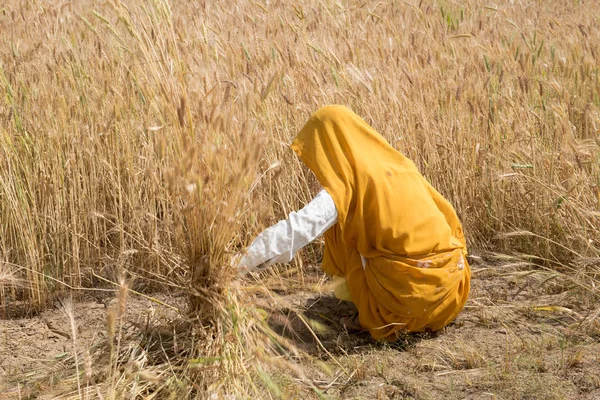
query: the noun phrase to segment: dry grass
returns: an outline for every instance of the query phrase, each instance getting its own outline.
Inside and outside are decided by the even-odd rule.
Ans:
[[[248,395],[268,387],[276,398],[286,384],[270,380],[278,366],[255,361],[269,358],[259,350],[283,347],[288,360],[296,357],[292,346],[278,338],[243,301],[248,292],[233,284],[229,258],[258,231],[307,201],[317,188],[315,181],[285,147],[313,110],[332,102],[350,106],[417,163],[423,173],[458,209],[472,250],[496,250],[559,274],[560,281],[595,301],[600,259],[600,106],[598,17],[593,5],[580,2],[499,2],[484,6],[479,1],[335,2],[234,1],[198,3],[124,0],[56,2],[7,0],[0,7],[0,93],[0,312],[6,316],[19,301],[30,311],[41,309],[55,299],[92,289],[114,290],[107,280],[121,286],[119,294],[163,289],[190,293],[189,309],[180,314],[186,328],[174,335],[190,345],[189,353],[135,367],[157,376],[128,375],[119,335],[121,310],[115,309],[105,345],[111,348],[109,361],[102,360],[106,347],[73,361],[80,370],[77,379],[103,380],[102,393],[115,397],[138,393],[200,395],[209,385],[213,392]],[[443,356],[448,364],[481,365],[481,357],[467,345],[460,357],[450,351]],[[303,282],[303,265],[319,260],[319,245],[308,248],[296,261]],[[108,370],[92,379],[88,364],[108,366]],[[597,313],[585,323],[595,327]],[[564,363],[577,363],[577,354]]]

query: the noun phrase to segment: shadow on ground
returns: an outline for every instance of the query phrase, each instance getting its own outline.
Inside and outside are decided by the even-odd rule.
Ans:
[[[293,341],[298,348],[312,355],[323,355],[336,356],[354,354],[358,354],[366,350],[374,350],[384,348],[393,349],[397,351],[407,351],[419,341],[435,337],[435,334],[408,334],[402,337],[398,341],[391,343],[375,342],[367,331],[349,331],[340,323],[340,319],[356,312],[355,306],[350,302],[340,300],[331,295],[303,293],[294,293],[282,296],[270,307],[264,307],[269,314],[268,324],[277,333]]]

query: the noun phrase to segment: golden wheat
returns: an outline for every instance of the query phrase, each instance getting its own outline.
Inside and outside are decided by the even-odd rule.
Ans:
[[[305,203],[318,188],[316,180],[285,147],[313,110],[328,103],[347,104],[417,163],[422,172],[458,209],[472,251],[493,250],[511,254],[542,267],[556,270],[594,297],[600,258],[600,105],[598,21],[588,6],[575,2],[502,2],[486,7],[477,1],[359,2],[310,1],[293,4],[284,1],[170,2],[166,0],[50,3],[39,0],[7,0],[0,8],[0,93],[0,299],[3,314],[11,313],[11,302],[27,301],[31,310],[42,308],[52,299],[82,288],[107,288],[105,280],[116,282],[123,275],[136,291],[186,288],[190,294],[189,320],[202,327],[203,347],[197,343],[188,355],[196,363],[147,367],[144,390],[158,382],[164,392],[188,395],[208,388],[219,393],[261,393],[257,385],[278,391],[263,363],[252,369],[253,360],[269,357],[246,345],[246,338],[259,349],[271,332],[239,303],[240,291],[233,286],[229,258],[263,228]],[[110,374],[103,392],[123,396],[133,380],[121,380],[121,321],[128,287],[121,283],[121,306],[109,313]],[[302,264],[319,261],[318,244],[297,258],[302,280]],[[152,374],[179,376],[185,370],[185,389]],[[91,380],[91,356],[85,356],[85,379]],[[233,373],[244,383],[226,382]],[[293,355],[293,345],[278,343]]]

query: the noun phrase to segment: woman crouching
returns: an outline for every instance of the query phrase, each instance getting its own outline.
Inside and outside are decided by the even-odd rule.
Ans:
[[[297,251],[321,235],[326,239],[322,269],[336,281],[342,283],[335,293],[340,299],[353,301],[358,311],[357,315],[341,321],[348,326],[357,322],[376,339],[394,340],[399,332],[437,331],[455,319],[464,307],[470,288],[470,271],[466,258],[467,250],[462,228],[453,207],[420,173],[413,162],[392,147],[385,139],[358,116],[344,106],[325,106],[313,114],[290,146],[317,178],[323,189],[308,205],[261,233],[237,260],[241,273],[266,267],[275,262],[289,262]]]

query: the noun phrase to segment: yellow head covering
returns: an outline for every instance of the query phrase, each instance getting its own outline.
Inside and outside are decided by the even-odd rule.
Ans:
[[[469,269],[465,259],[466,247],[461,225],[452,206],[420,175],[414,163],[390,146],[385,139],[353,112],[343,106],[326,106],[314,113],[290,146],[314,174],[333,199],[338,212],[338,224],[325,234],[326,246],[323,268],[327,273],[346,277],[351,298],[357,306],[361,323],[376,339],[389,337],[397,330],[419,331],[428,328],[436,331],[456,317],[465,303],[469,289]]]

